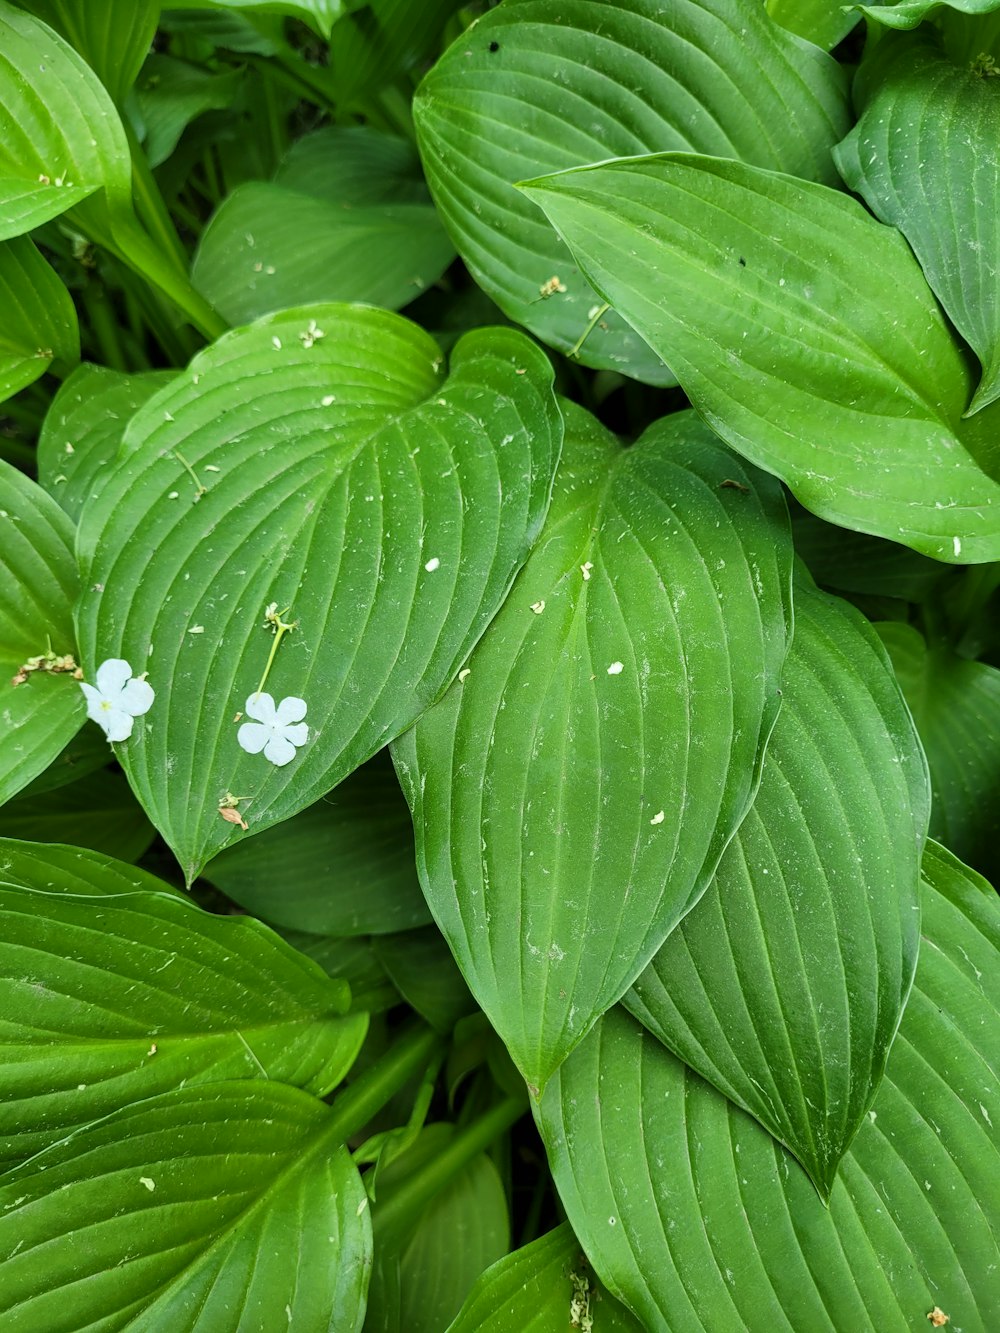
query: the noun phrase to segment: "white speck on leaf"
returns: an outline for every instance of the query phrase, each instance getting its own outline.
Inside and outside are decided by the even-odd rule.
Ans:
[[[271,343],[275,350],[282,350],[282,343],[280,338],[275,334],[271,339]]]
[[[531,610],[536,614],[541,614],[545,608],[545,600],[539,600],[531,604]]]
[[[962,547],[961,539],[957,536],[953,536],[953,546],[954,554],[956,557],[960,555]]]
[[[458,674],[458,681],[463,682],[471,673],[471,668],[463,668]]]
[[[607,669],[607,674],[612,676],[621,674],[624,669],[623,662],[617,661],[611,664]]]
[[[437,557],[433,557],[427,561],[424,566],[425,571],[430,572],[436,571],[440,566],[440,561]]]
[[[584,581],[589,581],[593,567],[593,562],[588,561],[580,566]]]
[[[94,685],[81,681],[80,686],[87,700],[87,716],[101,727],[110,741],[124,741],[131,736],[135,717],[147,713],[154,701],[154,691],[146,680],[133,677],[130,663],[121,659],[108,659],[98,667]]]
[[[661,810],[649,820],[651,825],[657,825],[665,821],[665,812]]]
[[[295,756],[296,748],[305,745],[308,739],[308,725],[302,721],[308,709],[305,701],[295,696],[285,697],[276,708],[273,697],[267,693],[254,693],[246,700],[245,712],[253,721],[241,724],[236,739],[243,750],[251,754],[263,753],[265,758],[279,767],[288,764]]]
[[[198,625],[189,628],[187,632],[190,634],[199,635],[204,633],[204,626]]]
[[[152,1193],[156,1187],[153,1179],[146,1177],[140,1177],[140,1182],[144,1187]]]
[[[333,404],[336,400],[336,395],[328,394],[321,399],[321,406],[327,407]]]

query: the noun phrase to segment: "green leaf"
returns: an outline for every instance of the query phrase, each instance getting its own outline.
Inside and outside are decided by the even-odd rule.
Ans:
[[[166,893],[189,905],[188,896],[146,871],[97,852],[76,847],[34,843],[20,840],[6,839],[0,842],[0,883],[37,892],[42,887],[46,893],[85,896],[114,895],[133,895],[138,891],[145,893]]]
[[[94,70],[116,103],[120,104],[136,79],[156,32],[160,11],[159,0],[102,0],[98,5],[91,0],[18,0],[20,7],[31,12],[64,37]]]
[[[0,240],[18,236],[57,216],[103,188],[110,207],[130,208],[130,161],[127,140],[110,97],[84,59],[47,26],[4,0],[0,0],[0,197]]]
[[[669,362],[697,410],[731,447],[783,479],[806,508],[837,524],[892,539],[945,562],[977,563],[1000,558],[1000,488],[992,472],[998,463],[994,418],[988,414],[961,421],[971,390],[970,370],[911,252],[899,233],[873,220],[855,200],[821,186],[734,162],[682,154],[665,154],[563,173],[526,186],[570,245],[595,286]]]
[[[112,771],[39,794],[23,794],[0,809],[0,838],[19,838],[45,843],[62,843],[98,851],[126,862],[136,862],[153,842],[155,831],[138,805],[123,776]],[[99,738],[107,762],[107,743]]]
[[[955,655],[945,642],[929,647],[918,630],[906,624],[886,623],[875,626],[889,652],[927,754],[933,793],[930,829],[933,836],[951,848],[970,865],[990,877],[1000,876],[1000,810],[996,801],[1000,783],[1000,671],[986,663],[966,660]]]
[[[440,933],[434,925],[425,929],[381,936],[373,941],[375,953],[393,983],[406,1002],[437,1030],[449,1035],[459,1020],[476,1009],[475,1002]]]
[[[437,45],[446,23],[453,13],[461,8],[462,0],[423,0],[416,6],[409,0],[354,0],[331,31],[328,56],[331,88],[338,106],[353,105],[363,108],[369,104],[373,94],[407,74],[429,57],[437,54]]]
[[[68,743],[57,757],[19,793],[24,796],[38,796],[76,782],[108,765],[110,757],[106,740],[99,729],[83,727]]]
[[[324,1095],[337,1084],[352,1064],[368,1026],[365,1014],[347,1016],[349,987],[326,978],[318,967],[252,918],[213,917],[172,892],[120,887],[125,868],[112,866],[110,879],[100,859],[80,857],[78,878],[50,887],[45,851],[40,860],[0,871],[0,989],[3,993],[0,1076],[0,1159],[23,1160],[73,1128],[124,1105],[173,1088],[223,1078],[275,1079]],[[19,852],[17,843],[4,843],[3,851]]]
[[[790,510],[796,552],[805,562],[816,581],[824,587],[850,593],[874,595],[916,602],[922,602],[933,589],[949,576],[950,571],[939,563],[898,544],[840,528],[824,522],[797,505]]]
[[[0,308],[4,313],[0,331],[0,403],[38,379],[54,363],[72,363],[80,358],[79,336],[76,312],[67,289],[27,237],[0,242]]]
[[[39,481],[74,521],[78,520],[85,501],[96,493],[121,444],[128,420],[152,395],[174,378],[176,372],[154,371],[128,375],[101,365],[81,364],[60,386],[49,406],[38,441],[38,461]]]
[[[233,324],[284,308],[315,300],[360,301],[395,309],[407,304],[438,279],[454,257],[454,247],[442,228],[420,175],[419,160],[407,142],[366,127],[330,127],[298,141],[273,182],[248,182],[227,196],[203,233],[193,268],[193,282]]]
[[[875,1102],[842,1165],[826,1209],[805,1177],[763,1129],[677,1060],[619,1009],[610,1012],[552,1080],[541,1107],[542,1128],[559,1193],[573,1227],[602,1279],[651,1328],[837,1331],[856,1327],[898,1333],[924,1326],[927,1313],[939,1306],[964,1333],[988,1333],[1000,1320],[1000,1296],[995,1279],[1000,1257],[994,1219],[1000,1215],[1000,966],[1000,912],[991,889],[947,854],[931,847],[925,859],[924,938],[917,978]]]
[[[184,0],[184,9],[226,9],[237,10],[252,15],[282,15],[297,19],[309,25],[322,37],[329,38],[333,24],[356,0],[319,0]]]
[[[900,2],[859,6],[860,11],[870,19],[888,27],[905,30],[914,28],[925,19],[942,11],[952,10],[965,15],[987,15],[996,12],[1000,6],[997,0],[900,0]]]
[[[945,58],[932,38],[922,33],[880,41],[871,68],[865,67],[865,82],[872,91],[859,122],[833,155],[846,183],[867,202],[880,220],[898,228],[908,240],[930,284],[952,322],[976,352],[984,372],[967,411],[970,415],[1000,397],[1000,299],[995,278],[1000,261],[1000,224],[995,203],[1000,189],[1000,88],[993,78],[979,77]]]
[[[241,797],[256,833],[310,805],[412,722],[446,687],[495,613],[542,523],[561,442],[562,426],[546,357],[520,333],[480,329],[458,344],[445,381],[438,346],[413,324],[387,312],[343,305],[289,311],[223,337],[132,418],[114,475],[83,511],[79,536],[85,590],[77,615],[87,665],[120,656],[148,674],[157,702],[119,754],[137,794],[191,879],[239,830],[219,817],[219,804],[228,792]],[[237,717],[259,690],[271,650],[279,647],[265,690],[307,701],[309,740],[284,769],[239,747]],[[279,646],[264,617],[272,603],[298,625]]]
[[[920,855],[931,805],[927,769],[916,733],[878,637],[850,605],[810,590],[800,582],[795,589],[795,634],[782,677],[783,706],[768,748],[758,798],[723,855],[712,886],[667,940],[624,1001],[631,1012],[680,1058],[757,1119],[799,1159],[822,1195],[827,1198],[840,1162],[875,1095],[912,981],[918,950]]]
[[[356,1333],[361,1329],[372,1249],[366,1196],[329,1107],[307,1094],[277,1083],[222,1082],[167,1093],[123,1109],[67,1138],[7,1175],[0,1193],[0,1242],[4,1279],[0,1287],[0,1317],[9,1333],[69,1333],[81,1329],[230,1333],[250,1328],[287,1330],[291,1333]]]
[[[55,759],[80,728],[86,716],[83,695],[71,675],[33,671],[22,684],[11,683],[23,664],[51,648],[57,656],[74,653],[71,607],[79,586],[73,551],[73,528],[68,518],[42,489],[8,464],[0,460],[0,721],[4,730],[4,761],[0,776],[0,805],[24,787]]]
[[[276,925],[313,934],[339,937],[407,931],[430,920],[415,871],[411,820],[387,756],[378,756],[354,772],[332,794],[285,822],[223,851],[206,870],[207,878],[242,907]],[[252,831],[254,816],[253,805],[240,803]]]
[[[374,1210],[375,1262],[368,1297],[367,1326],[383,1333],[440,1333],[449,1326],[479,1274],[508,1252],[510,1231],[506,1194],[495,1164],[481,1152],[424,1207],[418,1226],[400,1237],[383,1238],[379,1228],[379,1208],[407,1187],[414,1171],[447,1150],[456,1138],[456,1126],[442,1122],[425,1127],[413,1146],[379,1171],[377,1204]]]
[[[767,0],[766,9],[771,18],[785,28],[826,50],[831,50],[856,26],[861,16],[856,7],[845,5],[838,0]]]
[[[480,1276],[447,1333],[566,1333],[567,1328],[589,1328],[594,1333],[641,1333],[641,1328],[628,1311],[599,1286],[569,1225],[565,1223],[500,1260]],[[592,1323],[583,1325],[581,1317],[589,1317]]]
[[[580,346],[579,361],[654,383],[675,383],[657,353],[613,310],[594,316],[602,301],[539,209],[513,186],[521,179],[609,158],[674,149],[714,153],[834,183],[830,149],[849,124],[843,73],[833,60],[770,22],[759,0],[630,0],[508,0],[485,14],[436,63],[419,87],[413,110],[426,172],[441,217],[474,278],[511,318],[563,353]]]
[[[224,110],[231,105],[242,83],[243,71],[233,70],[217,73],[161,53],[154,53],[145,60],[129,109],[137,123],[136,128],[151,167],[158,167],[172,154],[183,131],[194,119],[210,110]]]
[[[347,981],[351,990],[351,1011],[379,1013],[395,1006],[399,1000],[398,992],[387,976],[376,954],[371,941],[365,938],[339,938],[311,935],[295,931],[281,931],[282,937],[296,949],[315,961],[331,977]]]
[[[538,1089],[604,1010],[621,996],[711,880],[719,857],[753,799],[763,749],[774,721],[790,616],[790,545],[784,501],[774,481],[747,468],[688,412],[663,419],[626,451],[581,409],[568,406],[570,429],[550,516],[538,546],[458,684],[393,747],[394,759],[414,815],[418,866],[429,906],[471,988],[529,1084]]]

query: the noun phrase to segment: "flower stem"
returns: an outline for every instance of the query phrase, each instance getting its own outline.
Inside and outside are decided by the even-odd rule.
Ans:
[[[265,613],[265,623],[270,625],[276,633],[261,680],[254,697],[259,696],[263,690],[266,683],[280,643],[285,633],[297,627],[298,621],[285,622],[283,618],[290,608],[286,608],[281,612],[276,611],[276,604],[270,604]]]

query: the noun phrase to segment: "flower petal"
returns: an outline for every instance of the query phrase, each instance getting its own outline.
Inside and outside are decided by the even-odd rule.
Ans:
[[[102,724],[110,742],[118,742],[126,740],[131,736],[135,720],[131,714],[123,710],[115,708],[108,708],[103,715],[104,720]]]
[[[283,725],[301,722],[307,711],[307,706],[304,700],[294,696],[290,696],[281,700],[276,712],[276,720],[278,724]]]
[[[265,757],[277,766],[283,766],[290,762],[295,756],[296,752],[294,745],[282,735],[274,734],[268,741],[264,751]]]
[[[305,722],[297,725],[285,725],[280,730],[281,736],[295,746],[299,747],[305,745],[308,740],[309,727]]]
[[[107,733],[107,722],[109,711],[103,696],[99,690],[85,682],[79,682],[81,688],[85,695],[87,702],[87,715],[90,720],[96,723]]]
[[[269,693],[255,693],[248,697],[245,706],[245,712],[251,718],[260,723],[273,724],[275,720],[275,706],[273,698]]]
[[[268,743],[272,734],[269,728],[257,722],[243,723],[239,728],[237,734],[238,743],[247,753],[254,754],[260,753]]]
[[[116,701],[116,706],[133,716],[139,716],[145,714],[151,707],[155,696],[152,688],[147,681],[135,678],[128,681]]]
[[[95,678],[96,687],[104,696],[113,699],[126,685],[132,675],[131,665],[123,659],[108,659],[98,666]]]

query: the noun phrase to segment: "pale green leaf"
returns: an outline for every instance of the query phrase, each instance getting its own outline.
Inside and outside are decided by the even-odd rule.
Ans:
[[[577,1328],[582,1328],[581,1317],[590,1317],[592,1333],[640,1333],[641,1327],[626,1309],[600,1288],[569,1225],[565,1223],[497,1262],[478,1279],[448,1333],[568,1333],[575,1315]]]
[[[149,401],[130,423],[114,475],[83,511],[78,546],[86,576],[78,618],[86,666],[120,656],[148,675],[157,701],[118,753],[140,800],[191,878],[229,841],[245,835],[218,812],[227,793],[239,797],[256,833],[310,805],[413,722],[451,681],[494,614],[542,525],[563,429],[545,356],[520,333],[480,329],[458,344],[445,379],[438,346],[415,325],[385,311],[342,305],[295,309],[229,334],[197,357],[188,372]],[[271,603],[297,625],[279,645],[265,692],[306,701],[308,740],[285,768],[241,748],[236,735],[249,698],[258,692],[275,639],[264,614]]]
[[[922,33],[883,39],[862,76],[869,94],[860,120],[833,156],[850,189],[862,196],[878,217],[905,235],[930,284],[957,329],[975,350],[984,371],[968,409],[970,415],[1000,397],[1000,294],[995,277],[1000,266],[1000,224],[996,202],[1000,193],[1000,80],[976,75],[944,58],[936,41]]]
[[[851,31],[861,18],[857,8],[843,3],[842,0],[767,0],[766,9],[773,20],[790,31],[827,50],[832,49]]]
[[[81,364],[58,389],[49,406],[38,441],[38,479],[72,519],[77,520],[86,500],[96,494],[119,448],[128,421],[138,408],[174,377],[174,372],[154,371],[128,375],[101,365]]]
[[[65,364],[75,362],[80,355],[77,315],[67,289],[30,240],[19,237],[0,243],[0,308],[4,312],[0,327],[0,403],[37,380],[55,362]]]
[[[740,1330],[749,1333],[839,1333],[852,1328],[911,1333],[938,1307],[965,1333],[989,1333],[1000,1321],[998,1218],[1000,1212],[1000,913],[993,890],[933,845],[925,856],[924,937],[917,977],[878,1095],[840,1170],[827,1210],[808,1181],[766,1131],[682,1064],[619,1009],[609,1012],[553,1079],[542,1103],[541,1122],[555,1179],[569,1219],[601,1278],[651,1329]]]
[[[620,997],[709,883],[719,857],[753,799],[762,752],[779,707],[778,684],[790,621],[790,541],[783,497],[774,481],[743,466],[690,412],[664,418],[626,451],[581,409],[568,407],[570,428],[550,515],[539,544],[462,676],[445,698],[393,746],[394,759],[413,811],[419,872],[433,914],[474,993],[530,1085],[538,1089],[603,1011]]]
[[[475,279],[509,316],[555,348],[567,353],[582,341],[578,358],[586,365],[612,369],[651,383],[675,383],[658,347],[651,350],[618,312],[597,313],[603,302],[538,208],[513,186],[528,177],[615,157],[678,149],[718,154],[834,183],[830,149],[849,124],[844,76],[833,60],[769,20],[759,0],[679,0],[668,6],[657,0],[508,0],[485,14],[435,64],[419,88],[413,109],[424,166],[442,219]]]
[[[370,1222],[363,1185],[337,1132],[331,1108],[296,1088],[262,1082],[220,1082],[168,1092],[124,1109],[72,1135],[8,1174],[0,1191],[0,1318],[6,1333],[76,1333],[83,1328],[134,1333],[234,1333],[280,1329],[284,1333],[359,1333],[372,1254]]]
[[[876,1093],[913,977],[918,950],[920,857],[931,802],[926,766],[916,732],[879,640],[863,617],[846,603],[820,594],[799,582],[795,590],[795,634],[782,677],[783,706],[767,751],[761,785],[753,807],[724,853],[711,887],[670,936],[624,1001],[631,1012],[692,1068],[750,1113],[793,1152],[826,1198],[840,1162]]]
[[[895,3],[864,5],[858,7],[868,18],[886,26],[898,29],[912,29],[928,17],[937,16],[943,11],[955,11],[964,15],[976,16],[993,14],[1000,8],[1000,0],[899,0]]]
[[[18,838],[43,843],[68,844],[101,852],[125,862],[135,862],[149,847],[155,836],[155,832],[121,774],[108,771],[40,794],[22,793],[0,809],[0,838]],[[108,761],[107,743],[98,735],[97,739]],[[88,728],[85,733],[95,732],[97,728]]]
[[[126,887],[130,868],[79,851],[74,873],[63,879],[46,846],[35,859],[21,854],[32,845],[0,842],[0,1013],[0,1158],[22,1160],[72,1129],[127,1104],[176,1087],[222,1078],[274,1079],[324,1095],[342,1079],[357,1054],[368,1023],[364,1014],[346,1015],[349,987],[324,976],[319,967],[252,918],[211,916],[166,888]]]
[[[313,934],[343,937],[370,934],[385,934],[425,924],[430,918],[416,875],[410,815],[387,755],[377,756],[350,775],[337,790],[289,820],[230,847],[213,860],[205,873],[209,880],[246,910],[276,925]],[[253,805],[240,802],[250,825],[254,819]]]
[[[945,642],[930,647],[916,628],[901,623],[883,623],[876,627],[890,654],[925,749],[930,769],[933,795],[930,832],[980,872],[992,878],[1000,877],[1000,806],[996,797],[1000,789],[1000,671],[991,665],[958,657]]]
[[[730,446],[782,478],[805,507],[833,523],[892,539],[945,562],[976,563],[1000,558],[1000,453],[993,414],[961,420],[973,387],[970,370],[911,251],[897,231],[872,219],[855,200],[820,185],[718,158],[665,154],[562,173],[526,186],[569,244],[596,287],[670,363],[697,410]]]
[[[0,724],[3,730],[3,765],[0,771],[0,803],[7,800],[47,768],[73,737],[85,719],[84,696],[69,674],[33,671],[23,683],[13,684],[14,675],[31,658],[45,654],[49,647],[58,657],[75,652],[71,608],[79,587],[73,552],[73,528],[68,518],[42,489],[7,463],[0,461]]]
[[[419,158],[406,142],[366,127],[330,127],[298,141],[272,182],[247,182],[227,196],[203,233],[193,267],[193,281],[231,323],[243,322],[282,308],[316,300],[360,301],[395,309],[407,304],[438,279],[454,257],[454,248],[443,229],[420,177]]]
[[[19,0],[20,7],[33,13],[65,38],[94,70],[116,103],[120,104],[135,81],[155,35],[160,12],[159,0],[54,0]]]

